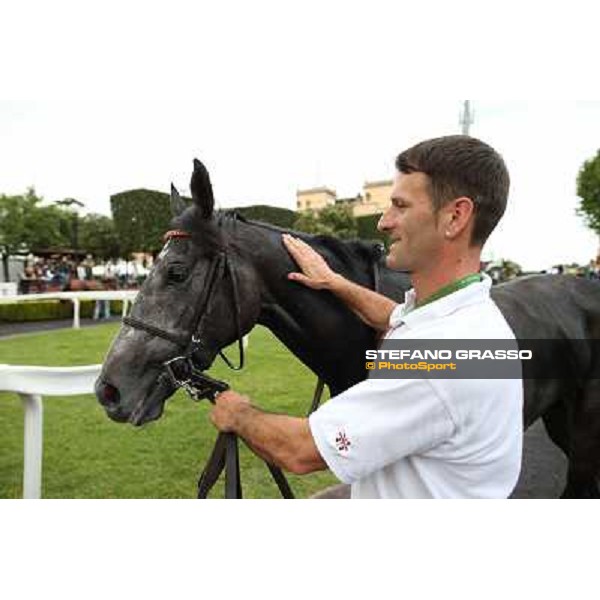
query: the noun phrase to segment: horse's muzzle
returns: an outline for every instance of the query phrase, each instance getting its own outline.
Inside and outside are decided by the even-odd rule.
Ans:
[[[96,381],[95,388],[95,395],[106,411],[109,417],[114,420],[120,422],[125,422],[128,420],[128,416],[123,413],[119,405],[120,399],[119,389],[100,378]]]

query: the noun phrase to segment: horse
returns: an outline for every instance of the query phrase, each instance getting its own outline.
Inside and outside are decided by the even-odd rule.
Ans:
[[[177,389],[169,365],[184,354],[200,372],[209,368],[222,348],[239,341],[242,358],[241,340],[257,323],[265,326],[328,386],[332,397],[366,378],[364,352],[377,346],[378,336],[329,291],[315,291],[287,279],[287,274],[297,268],[282,243],[282,234],[291,231],[241,217],[234,212],[216,211],[208,170],[196,159],[190,185],[193,203],[187,205],[172,185],[170,194],[173,219],[163,248],[107,354],[94,391],[110,419],[138,426],[161,417],[165,402]],[[493,287],[491,295],[519,340],[577,340],[578,344],[568,361],[550,350],[543,355],[542,376],[524,379],[524,423],[525,429],[541,416],[552,441],[562,449],[569,461],[567,480],[562,497],[600,497],[600,357],[593,342],[600,336],[600,284],[569,276],[542,275],[519,279]],[[387,269],[381,245],[292,232],[314,247],[339,274],[400,302],[411,285],[408,274]]]

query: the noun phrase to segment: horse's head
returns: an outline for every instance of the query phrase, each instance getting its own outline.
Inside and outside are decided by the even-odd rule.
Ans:
[[[198,370],[209,368],[219,351],[249,331],[257,320],[260,308],[260,299],[251,264],[241,254],[235,235],[235,222],[225,222],[221,215],[215,215],[213,193],[208,173],[203,164],[195,159],[191,187],[193,203],[187,206],[173,186],[171,190],[171,206],[173,214],[171,229],[165,236],[165,244],[137,297],[130,314],[126,318],[106,357],[101,374],[96,384],[96,395],[112,420],[139,425],[161,417],[165,400],[177,389],[167,372],[166,363],[181,355],[189,357]]]

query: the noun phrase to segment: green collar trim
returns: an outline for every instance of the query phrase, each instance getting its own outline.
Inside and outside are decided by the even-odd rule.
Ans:
[[[479,273],[471,274],[457,280],[439,289],[421,302],[416,303],[415,308],[420,308],[437,300],[449,295],[474,283],[481,282],[483,278],[480,272]]]

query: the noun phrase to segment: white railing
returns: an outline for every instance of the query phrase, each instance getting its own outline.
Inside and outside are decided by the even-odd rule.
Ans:
[[[129,306],[129,302],[133,302],[137,294],[137,290],[116,290],[112,291],[96,291],[62,292],[34,294],[12,295],[0,296],[0,303],[4,304],[7,303],[57,299],[71,301],[73,305],[73,328],[80,329],[80,302],[83,300],[120,300],[123,302],[122,309],[122,316],[126,316]]]
[[[5,296],[13,296],[17,294],[17,284],[13,282],[0,282],[0,297]]]
[[[23,498],[37,499],[41,497],[42,479],[43,435],[43,396],[63,396],[93,393],[95,382],[101,371],[102,364],[69,367],[23,366],[0,364],[0,391],[14,392],[20,396],[24,406],[24,451]],[[127,303],[135,298],[137,291],[122,291],[68,292],[16,296],[0,298],[0,302],[22,301],[38,299],[70,299],[74,305],[74,328],[79,328],[79,300],[84,299],[114,299],[123,300],[123,316],[127,314]],[[249,344],[249,334],[243,337],[244,348],[247,349]]]
[[[16,392],[22,399],[24,410],[24,459],[23,482],[23,498],[32,499],[41,499],[42,481],[43,432],[43,396],[61,396],[93,393],[94,383],[99,376],[102,364],[76,367],[51,367],[0,365],[0,391]]]

